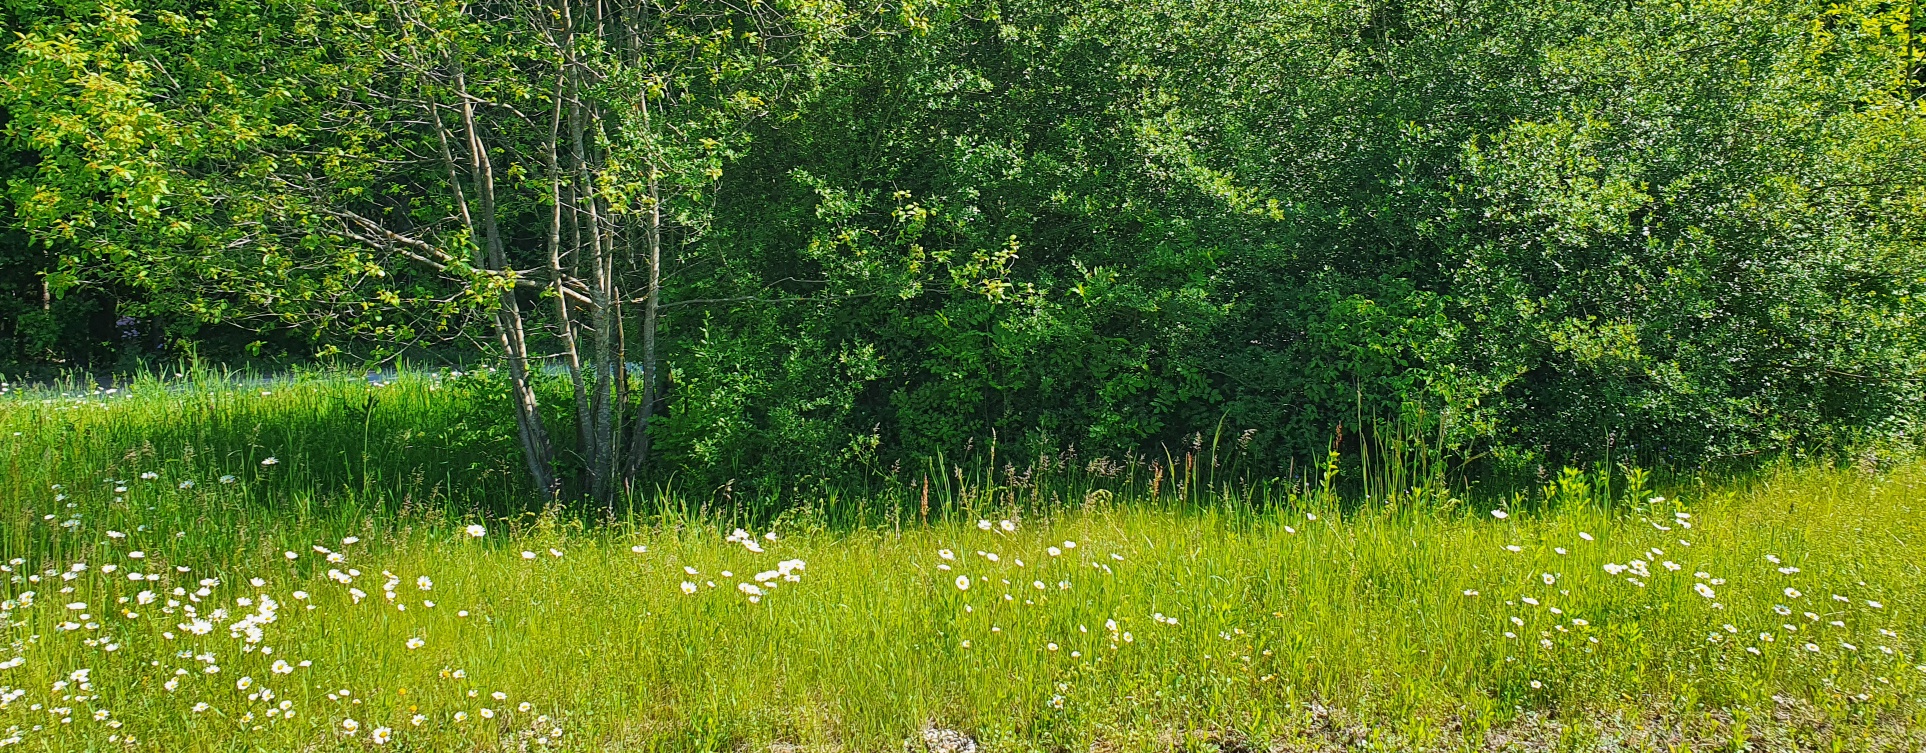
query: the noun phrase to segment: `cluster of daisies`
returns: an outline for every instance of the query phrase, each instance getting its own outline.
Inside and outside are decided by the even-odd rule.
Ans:
[[[279,569],[263,562],[265,572],[231,578],[183,564],[161,563],[167,557],[146,550],[187,535],[159,533],[142,524],[129,531],[104,530],[104,540],[71,549],[86,557],[36,564],[17,556],[0,565],[6,585],[0,605],[0,630],[13,639],[0,652],[0,747],[28,744],[38,735],[100,734],[110,743],[135,744],[140,740],[118,711],[130,703],[151,713],[152,699],[112,698],[96,689],[97,675],[111,667],[117,688],[144,688],[161,697],[177,698],[181,714],[242,733],[259,733],[313,716],[328,719],[335,733],[382,746],[402,736],[402,730],[436,722],[421,713],[385,724],[366,723],[361,698],[345,687],[325,693],[332,708],[303,707],[304,685],[314,681],[315,659],[287,655],[276,644],[291,639],[289,624],[310,623],[300,632],[352,630],[384,609],[396,614],[436,609],[434,578],[424,574],[407,577],[385,569],[369,575],[354,566],[355,536],[283,552]],[[77,530],[85,512],[58,484],[50,490],[56,514],[41,518],[64,535],[86,535],[95,528]],[[455,711],[440,722],[457,724],[504,715],[529,716],[530,702],[502,708],[478,698],[476,708]],[[539,715],[520,732],[538,747],[559,742],[563,730],[553,719]],[[102,479],[104,489],[116,503],[124,503],[137,484],[163,484],[159,473],[148,471],[131,480]],[[402,640],[403,650],[420,650],[429,642],[419,627]],[[58,678],[42,689],[20,686],[20,679],[52,674]],[[489,532],[476,523],[463,529],[467,538],[481,539]],[[442,677],[463,682],[467,673],[452,669]],[[195,487],[192,479],[171,484],[180,491]],[[272,467],[280,462],[271,456],[260,463]],[[507,694],[497,691],[490,697],[503,702]],[[378,589],[378,600],[363,589]]]
[[[750,603],[759,603],[784,583],[799,583],[807,563],[798,557],[777,561],[773,568],[761,570],[740,579],[729,569],[720,570],[716,576],[725,581],[735,580],[734,589]],[[681,582],[679,587],[683,594],[693,596],[707,589],[722,589],[715,579],[706,578],[698,568],[686,564],[683,569],[688,579]],[[728,542],[739,545],[751,554],[766,554],[765,549],[756,536],[738,527],[724,539]],[[761,536],[763,541],[776,542],[778,537],[773,530]],[[637,545],[631,549],[637,553],[647,553],[646,545]],[[695,579],[703,579],[700,586]]]
[[[1034,607],[1052,592],[1067,592],[1073,590],[1072,571],[1083,566],[1067,564],[1072,559],[1108,576],[1116,574],[1110,563],[1124,561],[1124,554],[1113,552],[1106,556],[1083,557],[1078,541],[1066,539],[1043,547],[1041,557],[1033,564],[1018,556],[1005,557],[997,551],[972,548],[967,555],[947,547],[936,550],[934,569],[944,574],[961,598],[959,602],[965,615],[976,615],[980,605],[994,621],[998,608]],[[1107,619],[1101,631],[1113,650],[1137,639],[1114,618]],[[1020,523],[1011,519],[996,521],[984,519],[976,522],[976,529],[1003,538],[1018,531]],[[1069,636],[1055,637],[1041,636],[1034,639],[1045,652],[1060,652],[1071,640]],[[1150,616],[1155,623],[1177,626],[1177,619],[1157,613]],[[1005,630],[993,621],[984,637],[1002,636]],[[975,644],[972,638],[963,637],[957,640],[958,648],[971,649]],[[1077,625],[1076,630],[1080,637],[1092,633],[1087,625]],[[1073,649],[1067,653],[1073,659],[1082,658],[1082,651]],[[970,599],[979,594],[989,602],[979,605]],[[975,576],[960,571],[963,567],[979,569]]]
[[[1786,579],[1766,586],[1782,602],[1771,605],[1770,614],[1752,617],[1777,626],[1748,630],[1718,615],[1731,612],[1720,598],[1728,579],[1678,562],[1691,557],[1667,553],[1665,546],[1675,539],[1678,551],[1690,550],[1693,542],[1674,533],[1693,529],[1692,514],[1678,509],[1668,516],[1640,518],[1651,527],[1650,535],[1666,535],[1667,542],[1641,542],[1642,550],[1622,562],[1608,561],[1602,564],[1603,572],[1637,590],[1663,585],[1689,589],[1705,607],[1707,643],[1739,649],[1745,656],[1762,657],[1781,644],[1799,654],[1818,655],[1833,649],[1850,655],[1861,652],[1861,642],[1872,642],[1871,650],[1903,667],[1900,633],[1884,616],[1884,603],[1877,599],[1832,593],[1827,605],[1802,610],[1787,605],[1813,601],[1794,579],[1802,571],[1774,554],[1762,555],[1768,573],[1760,577]],[[1537,628],[1536,647],[1548,652],[1572,645],[1592,654],[1601,642],[1590,621],[1559,606],[1559,601],[1571,601],[1572,590],[1560,586],[1562,575],[1544,571],[1533,578],[1532,588],[1542,583],[1543,592],[1527,588],[1504,604],[1515,612],[1504,616],[1501,632],[1506,641],[1527,640],[1521,633],[1529,624]],[[1598,544],[1596,535],[1578,530],[1573,547]],[[1572,553],[1565,545],[1550,547],[1554,554],[1562,556]],[[1647,499],[1647,506],[1658,507],[1667,501],[1663,496]],[[1526,547],[1514,543],[1503,548],[1509,553],[1522,553]],[[1492,517],[1502,521],[1509,517],[1505,510],[1492,510]],[[1891,686],[1891,678],[1879,674],[1873,681]],[[1479,597],[1479,589],[1463,590],[1464,597]],[[1542,681],[1530,680],[1530,688],[1543,689]],[[1861,590],[1870,589],[1864,581],[1855,582]],[[1507,655],[1506,663],[1519,661],[1516,655]],[[1869,696],[1861,692],[1857,697],[1865,701]],[[1873,622],[1870,632],[1861,627]],[[1915,668],[1926,673],[1926,664]]]

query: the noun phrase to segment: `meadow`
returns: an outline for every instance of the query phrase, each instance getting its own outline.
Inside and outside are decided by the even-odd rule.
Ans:
[[[1526,492],[1482,494],[1382,483],[1373,499],[1348,499],[1329,484],[1259,489],[1204,478],[1146,480],[1138,467],[1105,458],[1043,460],[1024,473],[998,471],[994,460],[900,473],[867,490],[738,503],[723,493],[664,488],[617,511],[519,507],[510,500],[519,462],[491,421],[487,379],[423,373],[384,381],[315,378],[263,385],[207,378],[150,379],[119,389],[8,390],[0,400],[0,620],[0,746],[29,750],[795,751],[998,750],[1919,750],[1926,741],[1925,465],[1905,462],[1874,470],[1789,465],[1716,480],[1570,471]]]

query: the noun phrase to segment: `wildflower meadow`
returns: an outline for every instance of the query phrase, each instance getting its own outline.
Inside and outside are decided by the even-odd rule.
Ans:
[[[1241,497],[1235,487],[1141,490],[1080,462],[1078,486],[953,473],[942,486],[910,473],[888,507],[826,494],[765,516],[664,493],[619,512],[488,507],[488,469],[456,451],[462,380],[412,375],[384,383],[312,379],[273,386],[148,382],[125,389],[11,392],[0,404],[0,575],[0,746],[36,751],[1201,750],[1919,750],[1926,723],[1921,547],[1926,544],[1926,465],[1900,464],[1876,470],[1789,466],[1713,482],[1571,472],[1531,493],[1492,497],[1413,492],[1360,501],[1310,488]]]
[[[0,752],[833,753],[1926,752],[1926,2],[1905,0],[0,0]]]

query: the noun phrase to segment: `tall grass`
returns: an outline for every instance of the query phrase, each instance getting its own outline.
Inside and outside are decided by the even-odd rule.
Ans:
[[[0,388],[0,426],[22,427],[43,455],[17,469],[16,478],[39,481],[112,470],[137,459],[167,463],[178,472],[266,477],[254,462],[275,454],[303,461],[273,473],[274,484],[250,488],[277,498],[258,502],[315,506],[438,505],[499,516],[540,510],[544,504],[527,492],[504,383],[492,371],[408,371],[368,378],[327,372],[269,376],[188,367],[170,376],[143,373],[110,389],[74,379],[26,390]],[[631,515],[719,517],[732,524],[762,525],[779,516],[803,514],[831,528],[937,522],[968,518],[981,509],[1067,510],[1102,500],[1127,499],[1138,509],[1256,514],[1313,504],[1450,509],[1477,497],[1525,508],[1574,492],[1606,503],[1637,498],[1654,480],[1643,470],[1605,465],[1521,483],[1471,484],[1440,443],[1420,428],[1438,423],[1429,416],[1336,435],[1329,455],[1277,467],[1258,465],[1247,450],[1252,432],[1199,434],[1156,453],[1080,454],[1077,448],[1011,447],[993,441],[909,464],[839,468],[784,483],[700,486],[672,473],[632,489],[621,510]],[[567,400],[547,402],[552,425],[566,425]],[[553,432],[566,467],[573,451],[569,432]]]
[[[515,506],[513,443],[488,433],[483,382],[422,376],[382,385],[318,377],[265,386],[246,382],[142,383],[114,394],[16,395],[0,404],[0,554],[8,563],[0,669],[0,741],[34,750],[351,750],[376,743],[407,750],[758,750],[780,745],[846,750],[899,750],[926,725],[960,730],[994,750],[1156,750],[1282,746],[1460,750],[1486,747],[1915,750],[1926,726],[1921,545],[1926,543],[1926,465],[1905,465],[1884,475],[1811,468],[1782,468],[1742,484],[1650,489],[1646,478],[1568,472],[1529,494],[1477,506],[1428,484],[1383,483],[1370,504],[1340,498],[1325,470],[1266,483],[1201,450],[1152,460],[1051,458],[1023,469],[939,461],[858,492],[824,490],[785,500],[784,512],[745,513],[721,495],[659,490],[613,520]]]

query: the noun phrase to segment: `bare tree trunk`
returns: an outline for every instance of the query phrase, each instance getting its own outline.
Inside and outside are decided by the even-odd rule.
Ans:
[[[578,75],[571,66],[570,126],[575,187],[576,213],[587,213],[577,224],[585,226],[591,282],[588,329],[593,333],[593,359],[590,365],[594,375],[590,390],[591,440],[583,453],[588,469],[591,498],[613,510],[615,457],[613,392],[614,324],[611,320],[613,280],[612,249],[608,248],[602,202],[596,194],[590,163],[594,160],[585,136],[585,120],[594,115],[580,103],[581,87]]]
[[[614,397],[617,406],[616,439],[618,443],[623,441],[623,427],[630,418],[623,414],[629,403],[631,388],[631,377],[628,358],[628,320],[624,311],[624,300],[625,288],[618,288],[614,297],[615,305],[614,319],[616,328],[616,389]],[[633,491],[629,472],[631,456],[634,446],[630,443],[618,448],[623,453],[616,469],[620,470],[623,490]],[[623,237],[625,254],[631,261],[629,272],[633,272],[633,260],[636,252],[633,231]]]
[[[615,305],[614,319],[616,323],[616,401],[618,406],[625,406],[629,397],[630,388],[627,355],[627,322],[623,309],[622,290],[618,288],[614,297]],[[623,418],[618,414],[618,419]]]
[[[552,211],[549,240],[549,262],[551,274],[555,278],[558,326],[565,349],[564,355],[574,396],[578,454],[589,450],[594,436],[588,398],[580,361],[579,334],[565,291],[567,276],[561,257],[561,233],[565,207],[562,190],[563,176],[559,165],[558,152],[565,85],[564,78],[558,75],[549,137],[546,146],[546,166],[550,174]],[[571,229],[575,224],[572,210],[569,214]],[[569,204],[575,200],[571,191]]]
[[[524,328],[518,301],[511,284],[499,292],[495,318],[497,332],[505,353],[510,377],[511,396],[515,407],[519,435],[533,483],[544,498],[553,499],[559,496],[560,488],[554,473],[552,447],[541,418],[530,376]],[[482,239],[486,250],[486,268],[505,273],[510,272],[501,238],[495,199],[492,165],[476,122],[472,98],[467,95],[464,72],[457,66],[455,73],[463,124],[469,152],[470,181],[475,185],[480,203]]]
[[[615,510],[615,498],[619,488],[621,464],[619,400],[619,346],[620,330],[615,233],[616,218],[607,201],[598,194],[593,197],[596,225],[600,230],[599,246],[601,253],[595,294],[600,296],[600,303],[594,308],[598,383],[596,396],[600,400],[597,416],[601,456],[598,477],[602,483],[594,498],[612,515]],[[591,118],[599,119],[592,105],[588,110]]]
[[[519,313],[511,288],[502,293],[503,300],[515,316],[504,317],[500,305],[494,317],[497,336],[509,358],[519,440],[534,489],[545,497],[553,498],[559,491],[553,471],[552,452],[526,377],[525,351],[520,350],[522,343]],[[449,139],[449,132],[441,118],[439,107],[429,98],[423,97],[435,128],[446,173],[463,225],[468,231],[474,247],[474,266],[484,269],[493,268],[483,259],[484,249],[490,247],[489,238],[477,227],[459,176]],[[465,82],[458,72],[457,80],[462,83],[464,121],[468,136],[472,179],[482,178],[485,154],[477,153],[482,143],[474,130],[472,106],[465,97]],[[493,220],[492,175],[488,175],[486,211]]]
[[[647,258],[646,272],[647,278],[641,327],[642,345],[642,397],[631,443],[631,452],[626,474],[631,481],[646,465],[651,447],[648,432],[658,398],[659,378],[657,364],[656,339],[661,287],[661,213],[659,191],[655,168],[651,167],[649,173],[649,216],[646,230]]]

